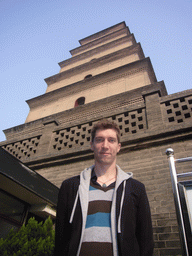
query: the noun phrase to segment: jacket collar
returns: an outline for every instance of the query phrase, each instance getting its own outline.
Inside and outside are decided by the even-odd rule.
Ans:
[[[88,192],[89,188],[89,187],[91,176],[92,171],[94,167],[94,165],[91,166],[91,167],[84,169],[85,170],[81,172],[80,177],[80,185],[82,185]],[[116,188],[118,188],[121,183],[125,180],[129,179],[129,178],[133,177],[133,174],[130,172],[127,173],[122,170],[118,165],[116,165],[117,169],[117,173]]]

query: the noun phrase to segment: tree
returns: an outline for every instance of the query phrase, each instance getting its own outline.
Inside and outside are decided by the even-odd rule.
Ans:
[[[18,232],[11,230],[5,239],[1,238],[0,241],[0,255],[3,256],[52,256],[54,251],[55,237],[55,232],[53,228],[53,224],[50,216],[44,223],[42,222],[38,223],[33,216],[33,218],[30,218],[27,225],[23,225]]]

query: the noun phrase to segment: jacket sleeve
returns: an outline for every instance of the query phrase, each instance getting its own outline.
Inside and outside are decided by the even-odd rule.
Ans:
[[[137,227],[136,234],[138,241],[140,249],[140,255],[143,256],[152,256],[153,254],[153,250],[154,246],[153,237],[152,224],[151,217],[150,208],[146,192],[145,187],[142,183],[142,185],[141,192],[138,206],[137,217]]]
[[[68,255],[68,246],[70,237],[69,226],[69,220],[67,206],[67,194],[70,192],[67,192],[67,183],[68,182],[64,181],[61,186],[60,190],[59,191],[57,207],[56,225],[55,228],[55,250],[54,255],[57,256],[64,255]]]

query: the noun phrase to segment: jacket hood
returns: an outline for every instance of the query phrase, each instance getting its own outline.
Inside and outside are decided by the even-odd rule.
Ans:
[[[129,179],[129,178],[133,177],[133,173],[131,172],[127,172],[127,173],[122,170],[118,165],[116,165],[117,169],[117,175],[116,184],[116,188],[118,188],[121,183],[125,180]],[[92,166],[83,170],[80,175],[80,184],[81,186],[85,186],[85,184],[89,183],[91,178],[91,174],[94,167],[94,165],[92,165]],[[90,188],[86,186],[87,190]]]

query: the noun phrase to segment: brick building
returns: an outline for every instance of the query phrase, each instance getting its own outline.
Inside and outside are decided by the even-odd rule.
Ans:
[[[118,156],[118,163],[124,171],[132,171],[135,178],[139,180],[145,184],[150,203],[153,223],[155,244],[155,255],[181,255],[181,248],[168,163],[165,152],[167,148],[174,148],[176,158],[192,156],[192,142],[191,138],[192,132],[192,89],[168,95],[163,81],[157,81],[150,59],[146,58],[141,47],[124,22],[123,22],[78,41],[80,46],[70,51],[72,57],[59,63],[60,73],[45,79],[47,86],[46,93],[27,101],[30,110],[25,123],[15,127],[5,130],[6,141],[0,143],[1,147],[17,158],[30,168],[38,173],[58,187],[64,179],[78,174],[86,167],[93,164],[93,155],[90,149],[90,132],[92,127],[99,119],[106,118],[116,121],[120,127],[122,148]],[[190,168],[189,162],[178,167],[180,173]]]

